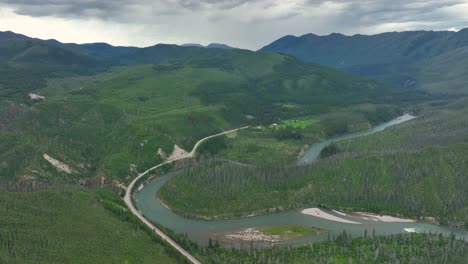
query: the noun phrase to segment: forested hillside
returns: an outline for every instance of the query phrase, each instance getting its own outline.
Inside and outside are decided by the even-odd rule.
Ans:
[[[44,69],[37,65],[60,65],[65,71],[70,67],[84,67],[96,62],[115,63],[107,60],[103,53],[114,49],[132,56],[131,65],[116,67],[98,74],[56,78],[41,75],[36,79],[39,83],[32,91],[42,97],[38,101],[28,97],[29,90],[15,90],[22,98],[3,103],[0,118],[2,145],[0,152],[3,161],[0,169],[1,181],[6,182],[17,181],[22,177],[31,182],[83,182],[88,185],[108,184],[117,185],[128,182],[137,171],[142,171],[160,162],[171,154],[175,144],[186,150],[190,150],[198,139],[220,131],[249,124],[270,124],[286,118],[325,113],[358,104],[379,103],[404,105],[425,98],[424,94],[405,94],[403,90],[394,88],[369,79],[356,77],[317,65],[309,65],[287,56],[273,53],[255,53],[251,51],[158,45],[143,49],[108,47],[96,44],[80,46],[30,39],[15,35],[14,38],[4,38],[6,42],[21,40],[25,47],[9,57],[8,61],[33,61],[36,69]],[[68,167],[64,170],[58,169],[45,159],[46,155]],[[36,54],[36,46],[45,47],[45,52]],[[76,75],[90,73],[75,71]],[[89,57],[95,53],[100,57]],[[19,45],[12,45],[18,50]],[[28,75],[20,72],[20,76]],[[87,54],[83,49],[89,49]]]
[[[424,31],[392,32],[373,35],[361,35],[347,36],[340,34],[333,34],[326,36],[320,36],[309,34],[298,37],[286,36],[264,47],[260,51],[274,51],[292,55],[307,62],[318,63],[356,74],[373,77],[387,82],[406,87],[422,88],[437,93],[448,93],[467,94],[467,89],[462,85],[466,82],[467,68],[466,49],[468,45],[468,28],[457,32],[443,31]]]
[[[30,38],[10,32],[0,32],[0,101],[9,100],[16,100],[31,91],[45,87],[46,82],[46,78],[88,74],[92,74],[105,69],[108,65],[100,59],[83,54],[78,53],[50,44],[45,41]]]
[[[170,248],[149,232],[127,212],[126,221],[115,216],[110,209],[125,212],[124,206],[118,197],[110,193],[85,190],[44,190],[36,192],[11,192],[0,190],[0,263],[7,263],[152,263],[180,263],[181,259]]]

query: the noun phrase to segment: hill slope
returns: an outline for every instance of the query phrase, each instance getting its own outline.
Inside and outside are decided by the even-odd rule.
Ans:
[[[274,51],[292,55],[305,61],[327,65],[342,70],[376,78],[396,84],[409,87],[414,86],[425,88],[431,80],[430,75],[426,76],[426,64],[438,64],[446,58],[458,57],[459,61],[468,61],[464,50],[468,45],[468,28],[458,32],[440,31],[441,32],[427,31],[393,32],[369,36],[363,35],[346,36],[339,34],[333,34],[326,36],[319,36],[311,34],[304,35],[300,37],[286,36],[264,47],[260,51]],[[466,63],[461,62],[454,64],[447,63],[437,69],[439,74],[443,78],[449,78],[464,79],[468,72]]]
[[[97,58],[65,49],[41,40],[29,38],[25,36],[9,32],[0,32],[0,98],[4,99],[21,96],[30,91],[41,88],[45,85],[46,78],[85,74],[91,74],[106,68],[107,64]]]

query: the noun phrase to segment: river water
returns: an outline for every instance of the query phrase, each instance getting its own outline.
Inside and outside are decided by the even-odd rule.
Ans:
[[[406,114],[387,122],[374,127],[368,131],[352,133],[332,138],[328,140],[318,143],[314,144],[306,151],[301,160],[298,161],[298,164],[306,164],[310,163],[319,157],[320,154],[323,149],[328,146],[335,142],[361,137],[373,134],[382,131],[387,128],[416,118],[417,117],[407,114]]]
[[[313,216],[302,214],[300,209],[265,215],[236,219],[208,221],[203,220],[189,219],[175,213],[166,207],[157,199],[156,194],[172,175],[166,175],[152,180],[139,191],[135,193],[136,206],[147,218],[179,233],[187,234],[193,240],[200,243],[206,244],[209,237],[236,231],[244,228],[283,225],[293,225],[318,228],[330,230],[329,234],[324,234],[304,237],[287,241],[279,242],[275,244],[303,244],[313,241],[320,241],[328,239],[329,235],[336,235],[345,230],[355,236],[362,236],[365,232],[385,235],[403,233],[408,231],[440,233],[448,235],[454,232],[458,237],[468,239],[468,232],[423,222],[407,223],[390,223],[359,219],[360,224],[349,224],[327,220]],[[345,135],[312,145],[298,164],[308,164],[317,158],[322,149],[334,142],[369,135],[381,131],[390,126],[396,125],[416,117],[409,115],[405,115],[375,127],[368,131],[364,132]],[[340,215],[328,210],[327,213],[349,220],[356,221],[353,217]],[[271,244],[256,243],[256,246],[265,246]],[[232,246],[239,246],[239,242],[232,242]],[[249,242],[245,242],[246,247]]]

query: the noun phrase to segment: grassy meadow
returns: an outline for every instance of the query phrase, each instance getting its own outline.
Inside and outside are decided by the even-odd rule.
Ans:
[[[271,235],[275,235],[285,239],[292,239],[305,236],[314,235],[318,234],[321,231],[316,229],[306,227],[298,226],[266,226],[268,227],[263,227],[259,228],[260,231],[266,234]]]

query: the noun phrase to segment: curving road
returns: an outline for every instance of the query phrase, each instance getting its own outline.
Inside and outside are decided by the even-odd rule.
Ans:
[[[141,212],[137,210],[133,203],[131,194],[134,187],[137,181],[144,176],[150,172],[166,164],[172,163],[176,161],[194,157],[197,149],[200,145],[202,143],[208,139],[223,135],[243,129],[250,127],[248,126],[243,127],[227,131],[206,137],[198,141],[193,148],[191,152],[185,155],[172,160],[168,160],[145,171],[137,176],[129,185],[126,192],[124,199],[125,202],[133,214],[138,217],[141,221],[155,232],[159,236],[177,250],[183,255],[190,261],[195,264],[202,264],[197,259],[184,249],[168,236],[161,230],[155,226],[141,214]]]

